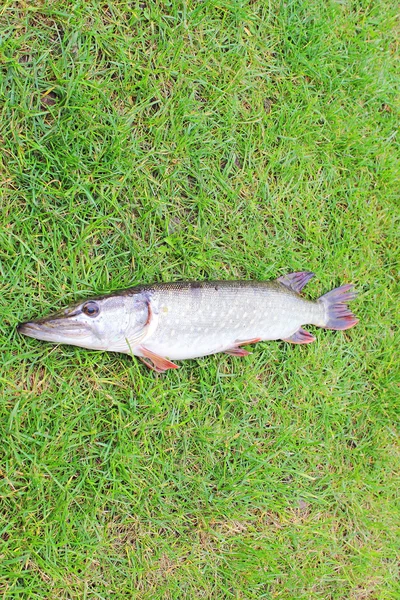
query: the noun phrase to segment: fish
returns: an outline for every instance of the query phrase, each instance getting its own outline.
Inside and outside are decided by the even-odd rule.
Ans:
[[[359,321],[346,305],[357,296],[352,284],[345,284],[323,295],[315,301],[302,297],[301,290],[314,275],[310,270],[288,274],[271,281],[183,281],[137,286],[81,301],[63,310],[38,320],[22,323],[17,327],[20,333],[39,340],[72,345],[94,350],[119,352],[138,357],[148,367],[160,373],[179,367],[174,361],[198,358],[217,353],[225,353],[239,358],[251,353],[244,347],[262,341],[282,340],[294,344],[307,344],[315,341],[316,337],[302,327],[308,324],[327,329],[346,330],[354,326]]]

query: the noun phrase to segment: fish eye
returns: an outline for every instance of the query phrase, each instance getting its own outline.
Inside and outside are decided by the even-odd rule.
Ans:
[[[93,317],[94,317],[98,315],[100,310],[98,305],[95,301],[90,301],[85,303],[82,307],[82,312],[88,316]]]

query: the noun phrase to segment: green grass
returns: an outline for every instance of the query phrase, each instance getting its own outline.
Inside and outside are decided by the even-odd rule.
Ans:
[[[0,595],[7,599],[183,598],[384,600],[399,598],[398,413],[398,307],[395,288],[398,275],[398,177],[395,3],[388,0],[328,2],[313,0],[146,2],[40,1],[22,3],[5,0],[0,9],[0,170],[1,192],[0,267],[1,271],[0,460]],[[159,376],[129,357],[37,342],[16,334],[15,325],[86,296],[144,282],[215,278],[269,278],[305,268],[318,273],[306,290],[313,299],[342,283],[354,282],[361,294],[352,306],[361,322],[349,332],[314,330],[318,341],[308,346],[260,343],[244,360],[220,355],[181,363],[181,369]]]

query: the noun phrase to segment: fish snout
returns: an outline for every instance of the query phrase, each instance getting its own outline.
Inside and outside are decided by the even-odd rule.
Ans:
[[[37,338],[40,333],[50,328],[42,323],[33,321],[26,321],[28,322],[23,322],[17,325],[17,329],[18,333],[31,337]]]
[[[89,332],[87,326],[83,323],[74,322],[72,319],[58,318],[46,318],[42,320],[24,322],[17,325],[17,329],[18,333],[37,339],[57,343],[64,343],[75,344],[78,340],[88,336]]]
[[[24,334],[30,329],[34,328],[34,323],[32,322],[26,321],[28,322],[23,322],[18,324],[16,328],[18,332],[19,333]]]

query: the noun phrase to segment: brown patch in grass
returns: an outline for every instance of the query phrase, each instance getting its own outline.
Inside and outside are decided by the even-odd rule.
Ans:
[[[134,519],[122,522],[118,521],[112,521],[107,524],[107,537],[110,541],[112,546],[116,551],[125,553],[126,546],[134,546],[139,538],[143,536],[144,533],[138,521]]]
[[[32,59],[30,55],[29,54],[25,54],[20,57],[18,62],[21,64],[27,64],[32,62]]]
[[[21,377],[20,384],[18,388],[18,392],[29,392],[35,395],[41,395],[50,388],[50,386],[47,381],[47,374],[44,366],[39,366],[36,370],[31,373],[28,377]]]
[[[47,583],[51,582],[51,577],[40,568],[35,561],[30,558],[29,558],[26,563],[24,567],[24,570],[38,573],[42,581],[43,581]]]
[[[41,98],[41,107],[46,110],[49,107],[53,106],[57,103],[57,99],[58,99],[57,95],[53,90],[49,90],[49,91],[42,95]]]
[[[383,103],[381,107],[380,112],[384,112],[391,113],[393,112],[393,109],[387,103]]]
[[[250,522],[246,521],[232,520],[226,520],[228,521],[223,521],[215,523],[214,528],[219,533],[221,533],[227,536],[232,536],[248,532],[249,528],[254,528],[254,524]]]
[[[380,591],[379,591],[383,582],[383,577],[376,577],[368,580],[361,585],[361,584],[356,587],[351,591],[349,596],[350,600],[378,600],[381,598]]]
[[[275,102],[275,99],[271,98],[265,98],[264,101],[264,108],[266,113],[269,114],[271,113],[272,107]]]

